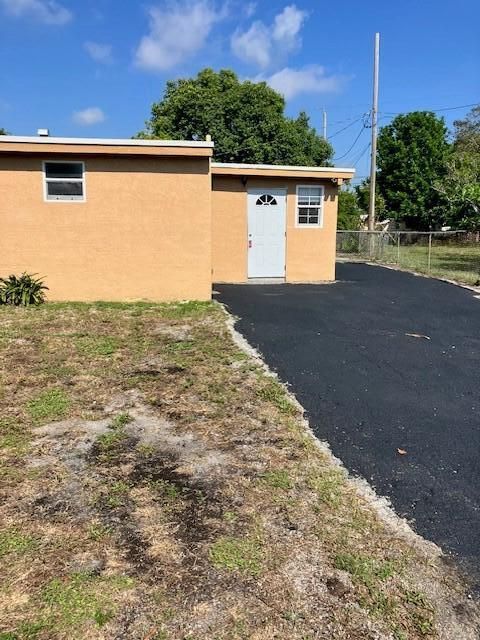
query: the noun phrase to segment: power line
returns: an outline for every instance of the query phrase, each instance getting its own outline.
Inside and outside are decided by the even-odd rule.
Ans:
[[[365,147],[357,158],[351,163],[353,166],[357,165],[366,153],[367,153],[371,146],[371,142],[369,142],[366,147]]]
[[[335,132],[335,133],[328,137],[328,140],[332,139],[333,137],[346,130],[361,120],[365,115],[366,114],[362,114],[361,116],[343,128]]]
[[[359,132],[351,146],[346,153],[345,153],[341,156],[333,158],[333,162],[344,158],[352,151],[359,139],[366,127],[363,123],[362,126]]]
[[[414,112],[415,111],[424,111],[439,112],[448,111],[466,108],[477,106],[480,103],[473,103],[469,104],[456,106],[433,109],[416,109],[411,111],[399,112],[390,112],[384,111],[380,113],[387,117],[397,115],[401,115]]]
[[[355,120],[357,121],[363,117],[365,112],[343,119],[335,121],[331,121],[330,124],[343,124]]]

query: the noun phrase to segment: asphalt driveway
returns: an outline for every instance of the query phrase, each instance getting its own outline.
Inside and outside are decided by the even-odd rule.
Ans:
[[[349,470],[366,478],[381,495],[389,496],[397,512],[411,521],[417,531],[455,555],[480,586],[480,302],[471,291],[442,282],[380,267],[349,263],[337,265],[337,283],[320,285],[216,285],[217,297],[240,319],[236,327],[264,356],[269,365],[288,383],[306,410],[312,427],[319,438],[328,441],[335,455],[342,459]]]

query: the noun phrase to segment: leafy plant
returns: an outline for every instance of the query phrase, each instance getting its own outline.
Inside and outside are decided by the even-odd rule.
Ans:
[[[45,301],[45,295],[44,291],[49,289],[40,278],[35,278],[35,274],[29,274],[25,272],[19,276],[13,274],[5,278],[0,278],[0,304],[5,304],[17,306],[22,306],[39,305]]]

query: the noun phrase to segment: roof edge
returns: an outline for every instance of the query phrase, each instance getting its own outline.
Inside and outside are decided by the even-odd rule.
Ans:
[[[75,138],[43,136],[20,136],[0,135],[0,143],[6,143],[51,144],[78,145],[118,146],[158,147],[214,148],[214,143],[209,141],[166,140],[155,139],[155,140],[140,139],[92,138]]]
[[[227,163],[215,162],[211,161],[211,167],[214,168],[257,170],[267,170],[307,172],[330,173],[338,172],[345,173],[356,173],[354,168],[307,166],[281,165],[253,164],[237,163]]]

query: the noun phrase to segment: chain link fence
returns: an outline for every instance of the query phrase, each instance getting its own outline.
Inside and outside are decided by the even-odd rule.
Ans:
[[[397,265],[402,268],[471,285],[480,285],[480,234],[463,231],[429,232],[385,231],[337,231],[337,257],[341,259],[368,261]]]

